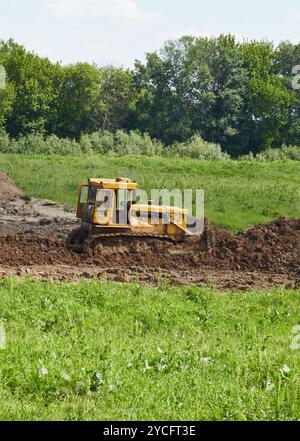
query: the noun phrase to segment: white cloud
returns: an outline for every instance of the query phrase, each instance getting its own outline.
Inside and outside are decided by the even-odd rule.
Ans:
[[[115,21],[125,20],[126,21],[149,21],[158,18],[158,13],[147,12],[143,11],[137,4],[135,0],[51,0],[51,11],[56,17],[63,18],[102,18],[111,19]]]

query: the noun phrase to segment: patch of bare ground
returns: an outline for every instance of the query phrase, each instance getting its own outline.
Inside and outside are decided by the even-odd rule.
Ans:
[[[20,193],[11,181],[1,174],[0,180],[0,277],[13,275],[20,277],[27,275],[37,279],[71,280],[77,281],[89,278],[95,278],[126,282],[132,282],[157,284],[163,280],[175,285],[188,285],[209,286],[225,290],[245,291],[280,286],[292,288],[299,286],[300,263],[299,265],[300,220],[283,218],[261,225],[257,225],[247,231],[236,234],[211,226],[212,240],[211,248],[204,252],[196,241],[188,241],[176,244],[154,239],[143,240],[139,239],[109,238],[92,251],[81,255],[68,251],[65,245],[66,235],[77,226],[74,213],[66,207],[52,202],[20,197]]]

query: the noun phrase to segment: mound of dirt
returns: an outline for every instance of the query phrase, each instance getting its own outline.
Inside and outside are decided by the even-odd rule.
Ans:
[[[19,197],[21,194],[20,190],[18,189],[12,181],[7,175],[0,171],[0,203],[10,201],[15,199]]]
[[[214,253],[218,264],[241,270],[256,269],[277,272],[295,272],[299,269],[300,224],[300,220],[287,218],[281,218],[266,224],[257,225],[247,231],[236,234],[232,234],[226,231],[215,228],[215,240]]]
[[[189,238],[182,243],[172,243],[152,238],[142,238],[106,237],[95,249],[80,255],[66,249],[65,237],[78,225],[74,212],[67,207],[48,201],[32,199],[24,200],[19,197],[21,193],[15,185],[4,173],[0,172],[0,276],[29,274],[38,278],[68,279],[77,280],[91,277],[106,278],[119,281],[137,281],[141,283],[158,283],[162,277],[175,284],[196,284],[200,286],[208,285],[224,289],[233,289],[244,291],[249,289],[276,286],[296,287],[300,285],[299,275],[300,271],[299,253],[300,239],[300,220],[284,218],[265,224],[256,226],[244,232],[234,234],[214,226],[209,226],[211,247],[205,251],[198,238]]]
[[[34,234],[28,234],[0,237],[0,269],[6,268],[9,274],[11,270],[21,272],[25,269],[32,268],[32,274],[49,274],[53,277],[65,278],[102,277],[103,273],[110,273],[114,280],[124,281],[135,280],[153,283],[158,277],[156,271],[160,268],[164,277],[176,284],[196,284],[201,286],[207,283],[223,289],[237,289],[242,290],[280,285],[290,287],[299,286],[300,265],[299,260],[299,246],[300,220],[283,218],[263,225],[258,225],[244,232],[234,234],[215,227],[211,227],[213,240],[212,247],[206,251],[201,250],[197,243],[188,241],[178,244],[168,243],[155,239],[143,240],[139,239],[109,238],[95,248],[94,252],[81,255],[66,250],[65,241],[56,237],[48,238]]]

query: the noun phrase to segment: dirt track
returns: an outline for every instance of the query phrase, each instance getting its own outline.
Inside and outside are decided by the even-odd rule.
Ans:
[[[63,206],[54,204],[49,201],[27,200],[22,199],[18,190],[4,175],[0,173],[0,276],[11,275],[23,276],[27,274],[40,279],[76,280],[93,277],[123,281],[132,281],[156,283],[165,279],[175,284],[196,284],[200,286],[207,285],[224,289],[233,289],[243,291],[255,288],[265,288],[273,286],[299,287],[299,249],[300,221],[293,219],[280,219],[265,225],[258,225],[251,229],[238,234],[233,234],[212,226],[213,246],[209,251],[201,251],[196,243],[171,244],[152,239],[144,242],[134,239],[125,242],[120,239],[111,240],[97,247],[94,254],[79,255],[68,251],[65,247],[64,239],[68,232],[75,228],[74,213]]]

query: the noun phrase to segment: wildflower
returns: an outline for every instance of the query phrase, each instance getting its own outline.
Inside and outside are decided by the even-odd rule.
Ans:
[[[41,367],[39,370],[39,375],[40,375],[44,376],[48,374],[48,369],[44,367]]]
[[[213,364],[214,360],[210,357],[202,357],[201,360],[202,363],[207,366]]]
[[[291,370],[287,364],[286,364],[280,369],[280,373],[284,375],[285,374],[289,373]]]
[[[70,377],[67,372],[63,370],[62,372],[61,370],[61,376],[64,380],[69,381],[70,381],[71,378]]]
[[[143,373],[146,373],[148,369],[149,371],[151,369],[151,365],[150,367],[149,363],[147,359],[145,362],[145,368],[143,369]]]
[[[265,389],[267,393],[268,392],[269,392],[273,390],[275,386],[275,384],[273,383],[268,379],[266,383]]]

